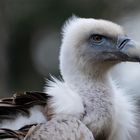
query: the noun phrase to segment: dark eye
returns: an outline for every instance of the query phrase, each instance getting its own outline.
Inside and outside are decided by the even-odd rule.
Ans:
[[[101,35],[93,35],[92,34],[91,39],[94,43],[101,43],[104,39],[105,38]]]

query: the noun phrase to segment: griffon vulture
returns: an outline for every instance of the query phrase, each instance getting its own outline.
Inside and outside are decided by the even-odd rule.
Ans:
[[[62,114],[72,116],[82,122],[93,134],[96,140],[127,140],[131,133],[135,133],[136,129],[137,118],[135,102],[132,97],[130,97],[117,87],[114,82],[110,77],[110,69],[114,66],[119,63],[128,61],[133,62],[140,62],[140,46],[127,36],[122,27],[112,22],[106,20],[89,18],[84,18],[72,17],[64,25],[62,33],[63,34],[62,43],[60,51],[60,71],[62,76],[62,80],[52,79],[45,88],[44,93],[29,93],[18,95],[10,99],[2,99],[0,105],[0,122],[1,132],[0,136],[8,133],[9,129],[18,130],[18,135],[20,130],[24,130],[26,128],[20,128],[26,125],[41,123],[46,123],[46,127],[54,127],[52,122],[50,123],[56,115],[61,116]],[[52,139],[51,134],[57,136],[56,132],[50,134],[47,132],[43,133],[46,137],[50,136],[50,140]],[[38,132],[42,131],[41,127]],[[34,130],[30,132],[34,134]],[[73,128],[69,127],[70,131]],[[66,133],[65,136],[70,134]],[[65,131],[61,132],[65,133]]]

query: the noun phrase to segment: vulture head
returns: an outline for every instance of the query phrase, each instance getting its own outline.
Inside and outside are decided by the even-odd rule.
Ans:
[[[112,22],[105,20],[99,19],[99,20],[91,18],[80,18],[73,16],[75,17],[70,18],[65,24],[63,28],[63,37],[61,49],[60,54],[60,69],[62,74],[64,78],[68,75],[70,75],[69,71],[70,72],[76,73],[76,71],[92,73],[95,73],[92,71],[105,71],[107,70],[115,64],[125,61],[139,62],[140,60],[140,49],[138,45],[132,39],[127,36],[122,27]]]

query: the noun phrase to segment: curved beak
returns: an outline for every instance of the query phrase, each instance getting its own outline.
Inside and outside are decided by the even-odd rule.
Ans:
[[[122,36],[118,38],[117,47],[118,50],[119,48],[119,52],[122,54],[124,61],[139,62],[140,62],[140,44],[137,43],[131,39],[130,39],[127,37]]]

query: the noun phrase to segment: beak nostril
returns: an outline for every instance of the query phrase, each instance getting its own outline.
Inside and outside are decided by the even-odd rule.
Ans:
[[[118,44],[118,48],[121,49],[127,44],[128,41],[129,43],[130,39],[127,39],[123,40],[120,44],[119,46]]]

